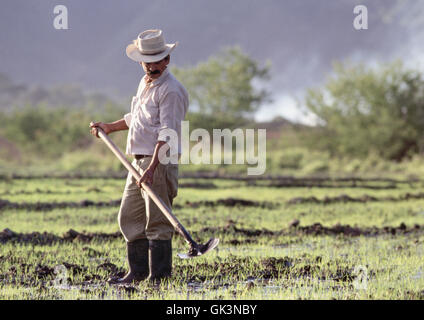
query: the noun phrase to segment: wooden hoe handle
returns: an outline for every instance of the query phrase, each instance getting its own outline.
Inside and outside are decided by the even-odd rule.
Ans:
[[[149,185],[143,182],[142,187],[147,193],[171,223],[174,227],[184,238],[190,245],[196,244],[189,234],[186,230],[166,205],[154,192]],[[141,175],[132,165],[125,156],[113,142],[108,136],[100,127],[95,127],[98,131],[98,135],[109,148],[117,157],[121,162],[133,176],[138,182],[141,178]]]

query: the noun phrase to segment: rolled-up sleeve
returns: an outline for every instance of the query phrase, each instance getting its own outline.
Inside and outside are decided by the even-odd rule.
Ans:
[[[124,119],[128,128],[130,127],[132,117],[131,113],[128,113],[124,115]]]
[[[167,137],[169,137],[169,129],[173,130],[178,136],[180,135],[181,121],[184,120],[185,115],[186,111],[186,104],[183,98],[178,92],[172,92],[174,91],[168,93],[161,99],[159,104],[160,122],[160,126],[158,134],[158,141],[167,141]]]

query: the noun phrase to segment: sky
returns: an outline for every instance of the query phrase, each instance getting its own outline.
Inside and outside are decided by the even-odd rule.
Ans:
[[[0,72],[9,75],[15,82],[35,86],[52,86],[71,83],[79,85],[88,91],[96,91],[125,100],[132,96],[142,75],[141,69],[125,56],[125,48],[141,31],[151,28],[163,29],[167,42],[180,42],[172,57],[172,63],[180,67],[200,63],[224,47],[237,45],[246,53],[260,63],[271,63],[271,80],[261,85],[271,90],[273,102],[264,104],[256,115],[257,120],[267,121],[278,115],[294,121],[308,123],[313,122],[313,117],[302,112],[302,98],[308,88],[322,85],[331,73],[333,62],[349,60],[370,65],[401,58],[409,67],[420,68],[423,60],[424,0],[249,0],[178,0],[125,0],[121,1],[51,0],[36,1],[22,0],[2,0],[0,15]],[[54,28],[54,7],[59,4],[67,7],[68,29],[60,30]],[[358,4],[367,7],[368,29],[356,30],[354,26],[356,15],[353,10]]]

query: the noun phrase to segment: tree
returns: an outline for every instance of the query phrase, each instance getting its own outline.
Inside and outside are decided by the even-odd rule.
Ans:
[[[312,143],[328,150],[333,154],[343,154],[365,157],[371,153],[375,153],[383,158],[399,161],[411,154],[424,151],[424,81],[423,76],[419,71],[406,69],[399,60],[389,64],[381,65],[377,68],[367,68],[362,64],[355,66],[338,63],[334,65],[335,75],[328,80],[323,88],[313,89],[308,90],[305,101],[307,108],[319,118],[319,130]]]
[[[190,97],[190,104],[198,114],[194,114],[190,108],[191,114],[188,119],[194,120],[197,124],[203,119],[203,124],[206,129],[212,122],[216,125],[237,125],[241,120],[251,117],[263,102],[269,100],[269,94],[265,89],[256,88],[255,81],[257,81],[269,79],[269,66],[259,67],[258,63],[243,53],[239,47],[225,48],[210,58],[206,61],[192,67],[178,68],[173,68],[173,72],[181,81],[188,90]]]

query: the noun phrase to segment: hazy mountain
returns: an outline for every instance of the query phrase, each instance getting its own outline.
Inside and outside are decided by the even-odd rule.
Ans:
[[[12,79],[1,73],[0,74],[0,111],[9,110],[15,107],[36,106],[43,106],[49,108],[63,107],[82,108],[91,108],[98,111],[103,110],[112,105],[116,108],[125,108],[121,101],[117,101],[111,98],[107,95],[103,93],[90,93],[83,89],[80,85],[64,84],[53,86],[48,86],[20,84],[14,83]]]
[[[332,61],[350,58],[355,61],[376,61],[400,57],[408,59],[411,53],[420,54],[422,39],[422,12],[424,1],[406,0],[261,0],[178,0],[126,0],[122,1],[50,0],[37,1],[23,0],[2,0],[0,14],[0,72],[7,74],[16,83],[33,85],[78,84],[89,90],[96,90],[111,96],[128,96],[133,94],[142,73],[140,67],[125,56],[125,47],[138,33],[149,28],[162,28],[168,42],[180,41],[172,56],[172,62],[180,66],[196,63],[206,58],[224,46],[239,45],[254,58],[263,61],[270,60],[272,64],[272,88],[274,92],[296,92],[321,81],[330,69]],[[356,4],[364,4],[368,7],[369,29],[358,31],[353,28],[353,9]],[[57,30],[53,28],[54,8],[59,3],[68,8],[70,30]]]

